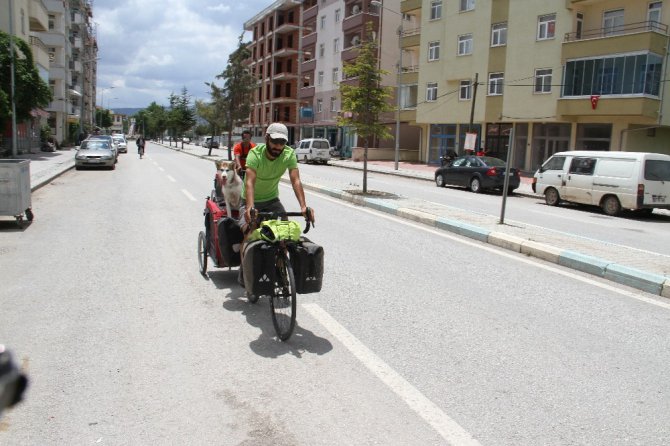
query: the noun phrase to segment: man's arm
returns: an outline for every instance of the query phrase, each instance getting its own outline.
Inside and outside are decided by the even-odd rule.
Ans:
[[[289,170],[289,177],[296,197],[299,203],[302,213],[306,216],[307,209],[304,191],[300,177],[298,168],[294,168]],[[313,209],[309,216],[310,221],[313,223],[314,221],[314,213]]]
[[[254,206],[255,190],[256,172],[254,169],[247,167],[246,171],[245,182],[245,221],[250,225],[251,221],[250,209]]]

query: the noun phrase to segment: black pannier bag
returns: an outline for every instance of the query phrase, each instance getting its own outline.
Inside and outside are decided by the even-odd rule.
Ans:
[[[273,295],[276,278],[275,255],[275,249],[273,245],[262,240],[258,240],[246,244],[244,252],[243,274],[246,291],[256,296]]]
[[[240,249],[243,239],[243,235],[238,223],[235,219],[224,217],[217,222],[217,229],[218,233],[219,247],[221,254],[226,266],[239,266],[241,263]]]
[[[290,256],[296,283],[296,292],[300,294],[305,294],[321,292],[324,266],[324,252],[323,247],[312,242],[309,239],[302,237],[301,242],[291,246]]]

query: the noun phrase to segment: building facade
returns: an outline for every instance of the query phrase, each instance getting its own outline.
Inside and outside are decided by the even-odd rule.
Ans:
[[[0,3],[0,29],[5,32],[21,39],[30,44],[34,63],[43,81],[48,84],[50,63],[47,47],[40,38],[40,33],[46,31],[48,26],[48,14],[45,4],[42,0],[12,0],[11,6],[9,2]],[[17,153],[28,152],[39,147],[41,126],[46,124],[48,114],[42,110],[32,110],[33,119],[27,122],[17,122]],[[8,141],[3,142],[2,147],[8,150],[11,145],[11,128],[7,131],[0,129],[0,133],[8,135]]]
[[[420,32],[402,37],[403,65],[401,93],[403,98],[412,96],[412,87],[417,91],[416,108],[403,101],[402,112],[409,121],[422,128],[422,161],[435,164],[448,148],[463,153],[469,132],[474,135],[475,148],[483,147],[490,155],[506,158],[512,141],[513,166],[531,171],[556,151],[575,149],[647,151],[670,153],[670,119],[665,92],[670,5],[663,1],[621,0],[402,0],[401,12],[418,18]],[[416,74],[410,64],[417,60],[419,67]]]
[[[278,0],[244,24],[246,30],[252,32],[250,67],[252,73],[259,81],[254,97],[254,104],[249,123],[256,136],[261,136],[264,128],[273,121],[283,121],[289,128],[290,142],[295,143],[300,139],[313,137],[329,139],[332,146],[340,147],[345,154],[351,154],[351,150],[357,143],[356,135],[349,129],[338,127],[337,119],[342,112],[339,85],[342,80],[343,64],[354,60],[368,23],[372,24],[374,36],[379,44],[379,67],[387,72],[382,81],[383,86],[397,87],[398,29],[400,23],[399,0],[389,0],[385,3],[356,0]],[[419,130],[407,128],[401,135],[407,135],[408,147],[418,155]],[[388,122],[393,134],[397,117],[390,114],[383,119]],[[377,147],[393,147],[395,141],[377,141]],[[401,126],[408,127],[404,121]]]
[[[47,108],[49,115],[48,123],[56,140],[62,144],[76,141],[80,128],[93,121],[95,102],[95,89],[97,46],[93,24],[92,4],[91,0],[42,0],[48,13],[48,29],[38,35],[47,47],[50,62],[49,67],[49,83],[54,99]]]

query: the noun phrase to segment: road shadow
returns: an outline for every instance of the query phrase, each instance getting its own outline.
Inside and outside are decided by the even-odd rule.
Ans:
[[[333,347],[330,341],[301,326],[299,321],[301,313],[301,308],[298,304],[296,318],[296,326],[292,335],[288,341],[282,342],[277,338],[272,321],[269,298],[262,296],[254,305],[247,300],[245,290],[238,285],[233,287],[222,303],[223,308],[227,310],[241,313],[250,325],[258,328],[261,332],[257,339],[250,342],[250,347],[257,355],[267,358],[276,358],[288,353],[300,359],[306,353],[321,355],[328,353]]]
[[[5,232],[23,232],[31,226],[32,222],[24,219],[20,222],[15,219],[2,219],[0,222],[0,231]]]

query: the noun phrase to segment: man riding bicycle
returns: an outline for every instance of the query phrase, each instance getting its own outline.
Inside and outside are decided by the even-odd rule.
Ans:
[[[304,190],[300,178],[297,160],[294,149],[286,145],[288,141],[288,128],[282,123],[272,123],[267,127],[265,135],[265,144],[259,144],[249,151],[246,161],[246,175],[242,191],[242,199],[239,210],[240,218],[239,222],[246,239],[252,222],[251,211],[252,207],[261,212],[268,212],[285,213],[285,209],[279,199],[279,181],[288,168],[290,181],[299,204],[302,214],[313,223],[314,219],[313,209],[307,216],[308,209],[306,205]],[[242,283],[242,268],[240,267],[238,280]]]

